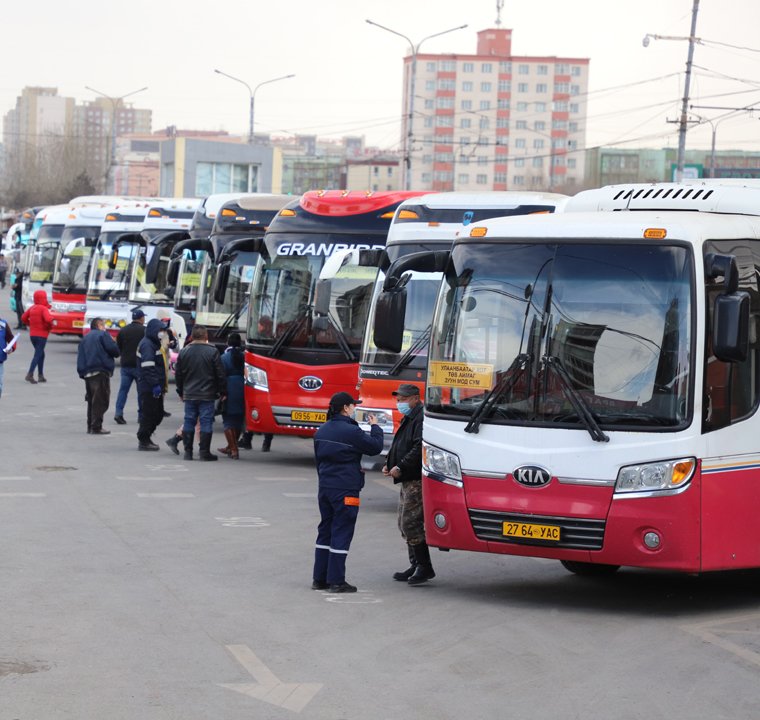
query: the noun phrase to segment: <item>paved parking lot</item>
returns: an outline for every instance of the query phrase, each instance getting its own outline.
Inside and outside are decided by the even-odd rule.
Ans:
[[[274,718],[362,719],[421,718],[757,718],[760,705],[760,572],[694,577],[626,569],[606,580],[578,579],[554,561],[434,552],[437,579],[416,589],[390,579],[407,561],[395,523],[396,492],[379,473],[369,473],[346,577],[360,588],[354,596],[310,591],[312,553],[317,521],[315,474],[310,440],[274,438],[273,452],[241,451],[241,460],[185,463],[162,445],[180,421],[181,406],[172,394],[168,407],[172,414],[159,429],[160,453],[136,452],[135,397],[128,402],[126,427],[107,419],[110,437],[85,434],[84,384],[75,375],[76,340],[50,339],[46,366],[47,384],[33,386],[23,381],[31,354],[25,333],[18,352],[8,361],[0,414],[0,720]],[[7,291],[0,296],[0,310],[7,318]]]

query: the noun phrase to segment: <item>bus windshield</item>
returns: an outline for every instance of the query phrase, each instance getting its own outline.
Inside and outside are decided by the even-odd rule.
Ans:
[[[230,271],[223,303],[217,303],[213,296],[214,281],[216,274],[216,266],[208,257],[207,268],[204,281],[204,291],[199,299],[196,317],[196,323],[217,328],[227,323],[231,315],[237,315],[238,320],[230,326],[236,330],[243,330],[247,303],[257,261],[260,257],[259,253],[247,252],[239,252],[233,258],[230,265]]]
[[[263,346],[319,349],[348,351],[358,358],[369,311],[373,287],[377,272],[376,268],[348,265],[342,267],[331,277],[329,311],[325,324],[313,325],[312,306],[316,284],[328,256],[322,255],[290,254],[277,256],[269,262],[257,278],[252,291],[252,306],[247,333],[249,341]],[[304,247],[327,247],[331,245],[355,245],[372,246],[378,238],[350,236],[348,244],[346,236],[336,235],[321,235],[316,239],[298,234],[278,234],[278,241],[286,243],[285,247],[298,247],[297,243],[304,243]]]
[[[440,290],[440,302],[431,339],[427,399],[427,411],[468,420],[480,407],[482,423],[582,425],[573,393],[603,427],[660,430],[686,427],[691,417],[692,310],[691,306],[692,256],[687,248],[676,245],[624,245],[620,243],[557,244],[517,243],[464,244],[454,247],[451,264]]]
[[[57,265],[53,281],[53,288],[54,292],[77,294],[85,294],[87,290],[87,282],[90,263],[95,247],[95,239],[83,237],[77,237],[66,242],[65,238],[61,241],[65,243]]]
[[[166,293],[168,286],[167,276],[170,260],[171,243],[161,243],[157,245],[139,246],[136,261],[136,270],[133,274],[133,286],[130,291],[129,301],[145,304],[171,304],[171,300]],[[154,283],[148,283],[145,278],[147,265],[153,260],[155,253],[160,253],[156,278]],[[122,250],[120,246],[119,261],[121,260]]]
[[[424,370],[427,365],[428,346],[430,327],[442,276],[440,273],[428,273],[410,272],[410,280],[406,285],[407,295],[403,342],[400,354],[377,348],[374,343],[371,329],[374,324],[374,314],[378,296],[382,290],[385,275],[384,271],[378,271],[367,327],[371,330],[365,331],[360,364],[370,366],[393,366],[403,358],[402,364],[413,369]],[[410,253],[448,249],[451,244],[416,243],[404,245],[386,247],[390,262]]]
[[[58,242],[41,242],[38,240],[34,247],[34,253],[32,259],[32,265],[29,277],[31,281],[43,283],[52,281],[55,268],[57,255],[60,247]]]
[[[101,234],[96,252],[94,254],[88,286],[87,300],[97,300],[124,301],[128,299],[132,260],[139,246],[133,243],[123,243],[119,245],[119,253],[116,268],[110,269],[108,263],[113,243],[120,237],[122,233],[115,232]]]
[[[186,251],[181,261],[181,265],[178,277],[178,285],[175,292],[174,301],[175,308],[178,310],[195,311],[199,291],[201,275],[206,252],[199,250]]]

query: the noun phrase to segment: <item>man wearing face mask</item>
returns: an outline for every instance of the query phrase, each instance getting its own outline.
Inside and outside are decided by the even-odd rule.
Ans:
[[[151,436],[162,421],[164,416],[163,406],[166,383],[166,366],[162,349],[167,337],[166,326],[161,320],[153,319],[148,322],[144,338],[139,344],[137,352],[138,389],[141,411],[137,435],[139,451],[157,451],[160,447],[151,441]]]
[[[395,580],[404,581],[413,586],[422,584],[435,577],[428,547],[425,540],[421,482],[423,407],[418,386],[402,383],[392,394],[396,398],[398,411],[404,416],[394,437],[382,473],[401,486],[398,511],[398,527],[407,544],[410,568],[393,574]]]
[[[370,425],[370,434],[365,433],[354,419],[356,407],[362,400],[354,399],[348,392],[338,392],[331,397],[326,421],[317,431],[314,437],[314,447],[319,480],[318,501],[321,518],[316,539],[312,589],[327,590],[332,593],[354,593],[358,588],[346,582],[345,573],[346,561],[360,506],[360,492],[364,484],[364,473],[361,467],[362,454],[375,455],[381,452],[383,445],[383,434],[374,416],[370,415],[367,420]]]

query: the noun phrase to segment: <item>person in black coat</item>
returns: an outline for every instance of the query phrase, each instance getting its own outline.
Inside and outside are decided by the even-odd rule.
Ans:
[[[153,319],[148,322],[144,337],[137,347],[137,368],[138,374],[137,387],[140,407],[139,428],[137,433],[138,443],[138,450],[149,451],[156,451],[160,448],[150,439],[153,433],[163,420],[164,414],[163,400],[166,386],[167,370],[164,353],[162,353],[162,339],[166,336],[167,328],[161,320]]]
[[[314,437],[314,447],[319,480],[318,502],[321,517],[316,542],[312,589],[327,590],[336,593],[356,592],[357,588],[345,581],[346,561],[360,506],[360,492],[364,484],[364,473],[361,467],[361,455],[375,455],[381,452],[383,445],[383,434],[374,415],[369,415],[370,433],[364,432],[353,418],[356,406],[362,402],[343,391],[332,396],[327,415],[327,422],[320,427]]]
[[[133,382],[137,383],[138,378],[137,361],[137,349],[145,334],[145,313],[139,308],[132,311],[132,322],[120,329],[115,340],[121,353],[120,368],[120,385],[117,397],[114,420],[118,424],[126,424],[123,413],[129,391]],[[139,391],[138,393],[138,420],[141,413]]]
[[[90,331],[79,344],[77,356],[77,370],[79,377],[85,381],[86,389],[85,399],[87,403],[87,434],[111,434],[101,426],[110,402],[110,381],[115,365],[115,358],[119,356],[120,352],[115,342],[105,330],[105,324],[103,318],[94,318],[90,325]]]
[[[423,504],[422,499],[422,433],[424,410],[418,387],[412,384],[403,383],[392,393],[397,402],[397,409],[404,416],[394,437],[382,472],[400,486],[398,513],[398,527],[407,544],[410,568],[393,574],[395,580],[408,582],[412,586],[421,584],[435,577],[428,547],[425,540]]]

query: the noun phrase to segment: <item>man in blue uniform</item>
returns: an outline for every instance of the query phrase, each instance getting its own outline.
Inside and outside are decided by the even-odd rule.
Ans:
[[[360,506],[360,492],[364,484],[364,473],[361,467],[361,455],[375,455],[381,452],[383,445],[383,434],[374,416],[369,415],[370,433],[364,432],[353,418],[357,404],[362,403],[344,391],[331,396],[326,422],[313,437],[319,480],[318,502],[321,516],[316,543],[312,589],[339,593],[356,592],[357,588],[345,581],[345,565]]]

